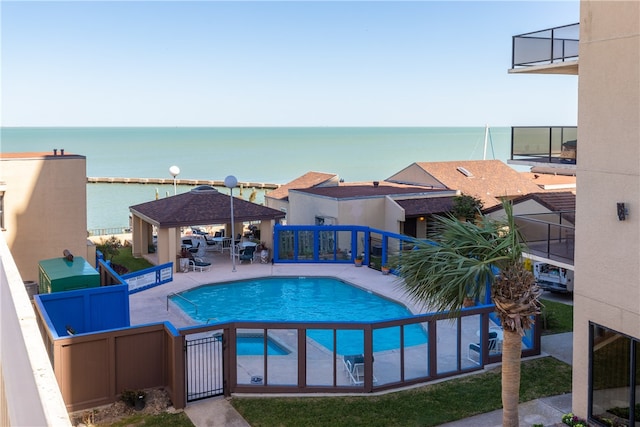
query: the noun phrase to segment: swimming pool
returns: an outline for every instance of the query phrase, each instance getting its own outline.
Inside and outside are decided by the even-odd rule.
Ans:
[[[410,312],[402,305],[334,278],[318,277],[267,277],[229,283],[205,285],[180,293],[178,297],[171,297],[173,302],[196,321],[204,323],[211,319],[221,322],[230,321],[327,321],[344,322],[355,321],[364,322],[395,319],[411,316]],[[363,330],[339,330],[337,334],[338,354],[357,354],[363,352]],[[381,351],[400,348],[399,327],[376,330],[373,335],[374,351]],[[427,340],[426,331],[418,324],[405,327],[404,335],[405,346],[425,344]],[[308,336],[329,350],[333,350],[333,335],[331,330],[308,330]]]
[[[252,355],[264,355],[264,336],[261,334],[256,334],[254,335],[238,335],[236,341],[237,355],[241,356]],[[267,355],[286,355],[291,353],[269,337],[267,339]]]

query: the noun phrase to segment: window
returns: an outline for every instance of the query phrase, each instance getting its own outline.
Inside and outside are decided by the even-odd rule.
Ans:
[[[622,425],[637,425],[640,420],[640,407],[636,406],[637,400],[632,384],[638,385],[640,362],[640,341],[595,324],[590,324],[591,353],[590,358],[591,368],[590,391],[590,417],[604,425],[609,425],[606,420],[616,420]],[[635,423],[628,420],[636,419]]]

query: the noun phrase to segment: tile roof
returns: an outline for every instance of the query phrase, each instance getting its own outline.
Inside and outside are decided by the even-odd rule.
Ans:
[[[144,218],[149,222],[161,228],[229,223],[231,222],[230,205],[230,198],[228,194],[221,193],[211,186],[199,186],[188,192],[128,207],[131,211]],[[246,201],[234,196],[234,221],[241,222],[267,220],[284,218],[286,214],[281,211]]]
[[[309,188],[328,184],[334,182],[336,186],[338,182],[338,175],[334,174],[311,171],[281,186],[277,189],[268,192],[265,196],[274,199],[286,199],[288,196],[288,192],[290,189]]]
[[[511,198],[540,191],[539,187],[506,164],[498,160],[479,160],[473,161],[421,162],[417,162],[387,180],[391,182],[402,182],[409,177],[409,169],[415,165],[443,187],[460,191],[461,193],[475,197],[482,201],[485,209],[501,204],[499,197],[507,197]],[[427,175],[424,180],[428,180]]]
[[[549,173],[535,172],[533,169],[532,172],[521,172],[522,175],[544,190],[556,191],[563,189],[576,189],[576,176],[574,175],[555,174]]]

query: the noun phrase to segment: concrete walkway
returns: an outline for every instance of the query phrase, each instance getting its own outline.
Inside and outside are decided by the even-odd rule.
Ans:
[[[185,409],[187,415],[196,427],[250,427],[250,424],[246,422],[234,408],[226,398],[212,398],[189,404]]]
[[[530,427],[536,424],[541,424],[546,427],[561,424],[561,416],[572,411],[572,393],[538,399],[520,404],[519,409],[520,427]],[[559,334],[542,336],[542,356],[551,356],[568,364],[572,364],[572,332]],[[441,427],[487,427],[502,426],[502,409],[445,424]]]

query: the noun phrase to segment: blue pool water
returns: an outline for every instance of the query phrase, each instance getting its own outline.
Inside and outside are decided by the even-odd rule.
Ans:
[[[303,278],[291,277],[268,277],[224,284],[206,285],[180,293],[181,297],[172,297],[173,302],[195,320],[204,323],[213,318],[220,322],[231,321],[335,321],[339,322],[356,321],[364,322],[395,319],[412,316],[404,306],[336,279],[312,277]],[[342,354],[358,354],[363,352],[364,331],[338,330],[337,335],[337,353]],[[376,330],[373,335],[374,352],[400,348],[399,327]],[[417,324],[404,328],[405,347],[427,343],[427,337],[422,327]],[[333,334],[331,330],[308,330],[308,336],[328,349],[333,351]],[[196,307],[183,299],[190,301],[198,307],[196,315]]]
[[[247,355],[260,355],[264,354],[264,346],[263,335],[257,336],[238,336],[236,340],[236,348],[237,354],[242,356]],[[290,353],[271,339],[267,339],[267,355],[285,355]]]

